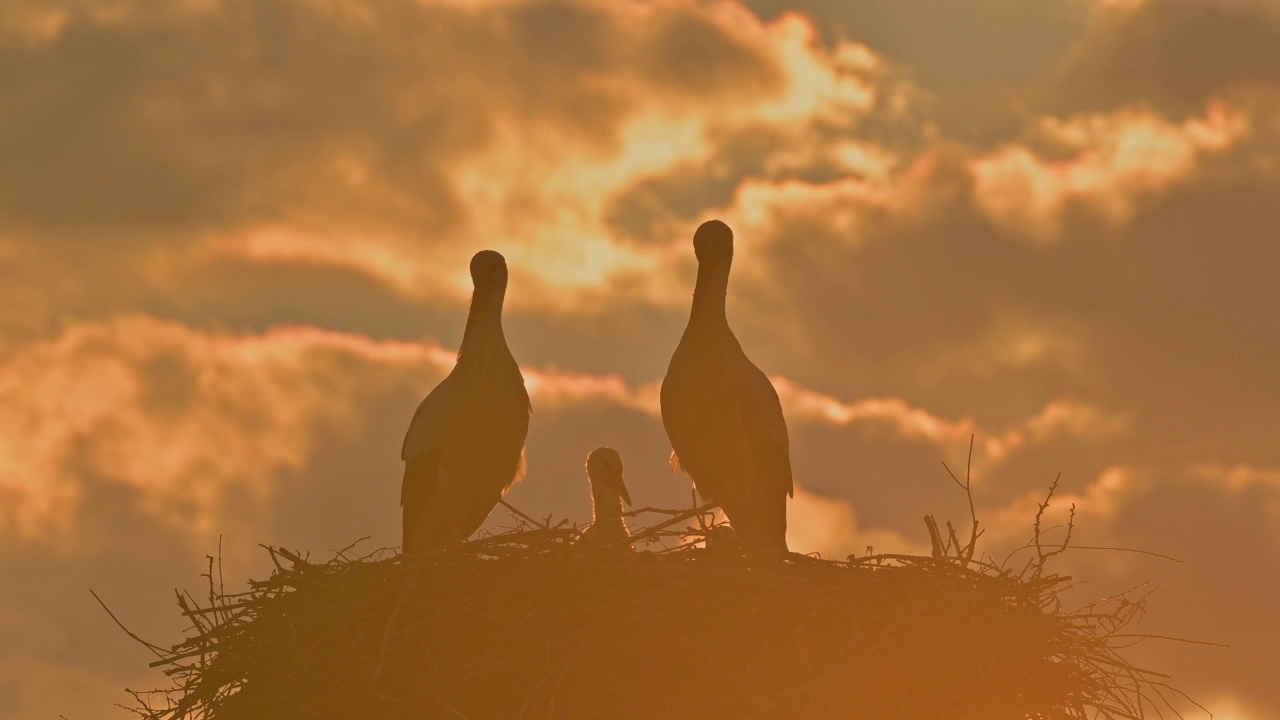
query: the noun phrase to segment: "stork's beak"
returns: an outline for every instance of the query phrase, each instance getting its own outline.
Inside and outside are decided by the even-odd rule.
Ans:
[[[632,506],[632,502],[625,484],[622,474],[620,473],[617,477],[617,486],[615,489],[628,506]]]

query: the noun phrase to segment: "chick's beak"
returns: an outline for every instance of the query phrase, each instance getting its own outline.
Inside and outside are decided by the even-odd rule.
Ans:
[[[622,473],[617,476],[617,487],[616,489],[619,495],[629,507],[633,505],[627,488],[623,479]]]

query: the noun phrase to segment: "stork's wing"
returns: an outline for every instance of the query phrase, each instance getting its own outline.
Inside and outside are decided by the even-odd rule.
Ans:
[[[788,496],[794,496],[794,485],[789,456],[789,438],[779,398],[775,389],[767,376],[748,360],[744,369],[745,376],[740,386],[743,390],[741,397],[743,426],[747,433],[752,455],[761,471],[759,476],[771,487],[785,491]]]
[[[489,492],[495,498],[506,492],[511,485],[523,478],[525,472],[524,445],[527,436],[531,412],[530,400],[518,367],[508,354],[506,358],[500,358],[482,374],[452,375],[447,448],[442,462],[450,466],[446,471],[458,474],[467,482],[485,488],[484,499],[489,500]]]
[[[446,409],[453,389],[451,381],[453,376],[449,375],[436,386],[420,404],[413,417],[403,442],[401,457],[406,462],[417,456],[428,452],[431,448],[440,446],[444,434]]]
[[[502,415],[502,422],[494,431],[494,440],[501,439],[497,444],[501,452],[517,452],[519,456],[518,463],[512,475],[501,490],[501,494],[505,494],[512,485],[523,480],[527,470],[527,466],[524,445],[527,436],[532,410],[531,403],[524,384],[523,378],[513,360],[514,375],[509,379],[518,391],[519,402],[511,405],[508,411]]]

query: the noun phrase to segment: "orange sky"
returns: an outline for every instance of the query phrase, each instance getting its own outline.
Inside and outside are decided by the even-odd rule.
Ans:
[[[582,459],[597,444],[620,449],[638,503],[685,503],[688,481],[669,474],[656,385],[682,330],[695,270],[689,238],[703,219],[722,218],[738,236],[728,313],[746,351],[776,382],[790,426],[798,490],[790,512],[792,549],[830,553],[928,550],[923,514],[962,519],[968,511],[940,464],[960,465],[975,435],[975,495],[992,553],[1024,540],[1043,489],[1061,472],[1063,505],[1076,502],[1080,543],[1151,549],[1184,562],[1082,551],[1061,568],[1086,580],[1080,601],[1149,580],[1164,584],[1143,629],[1232,644],[1230,651],[1154,644],[1136,653],[1227,719],[1280,719],[1275,599],[1280,593],[1280,270],[1280,3],[1273,0],[836,0],[727,2],[564,0],[8,0],[0,17],[0,651],[0,717],[109,717],[124,688],[156,685],[143,653],[111,626],[87,592],[94,587],[134,629],[156,642],[178,639],[171,587],[192,586],[221,538],[229,578],[265,573],[259,542],[326,552],[367,534],[379,545],[398,542],[399,441],[416,404],[449,368],[466,316],[468,257],[482,247],[503,251],[511,268],[505,328],[533,398],[528,477],[509,498],[531,514],[589,519]]]

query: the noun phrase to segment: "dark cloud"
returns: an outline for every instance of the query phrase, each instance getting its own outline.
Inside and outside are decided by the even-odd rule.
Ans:
[[[68,4],[65,24],[47,40],[0,32],[0,237],[17,249],[13,258],[0,254],[7,304],[25,311],[0,315],[9,338],[49,336],[68,318],[91,321],[137,311],[202,327],[255,331],[280,323],[299,323],[394,338],[434,337],[456,345],[465,301],[437,288],[413,299],[363,268],[327,266],[309,259],[251,260],[205,252],[212,241],[236,242],[246,228],[300,225],[306,233],[378,235],[371,248],[392,247],[399,262],[438,264],[437,250],[462,241],[473,209],[454,184],[457,168],[490,149],[498,126],[521,135],[530,153],[556,153],[561,146],[603,155],[618,150],[620,126],[637,112],[709,101],[733,105],[780,91],[784,79],[775,57],[691,9],[663,8],[641,23],[591,2],[516,2],[476,12],[460,6],[400,0],[362,8],[281,0],[265,3],[230,0],[200,10],[147,1],[109,21],[82,4]],[[651,375],[655,366],[626,349],[653,340],[652,317],[670,324],[667,312],[641,304],[577,326],[539,313],[511,319],[512,336],[532,362],[552,361],[552,347],[581,346],[582,367]],[[511,208],[537,201],[541,177],[521,173],[501,195]],[[603,345],[589,340],[603,327],[620,339]],[[520,211],[537,224],[539,207]]]
[[[124,686],[143,688],[160,684],[161,678],[145,669],[154,656],[119,630],[89,593],[94,589],[126,626],[148,640],[162,644],[180,635],[185,625],[174,600],[173,587],[182,586],[201,592],[199,573],[206,571],[201,556],[215,548],[195,547],[184,535],[144,510],[145,494],[88,473],[82,476],[85,510],[78,518],[74,549],[51,548],[42,542],[25,542],[8,537],[0,554],[0,576],[7,578],[0,593],[0,618],[5,618],[6,645],[0,667],[6,668],[7,689],[0,688],[0,711],[8,717],[34,718],[81,712],[103,717],[112,702],[127,703]],[[57,695],[41,696],[41,684],[47,689],[57,689]],[[98,685],[87,684],[88,678],[97,678]],[[103,695],[104,686],[114,691]]]
[[[1280,690],[1267,663],[1280,639],[1275,623],[1259,622],[1271,612],[1271,598],[1280,591],[1280,545],[1274,513],[1280,498],[1277,488],[1254,487],[1237,493],[1209,485],[1166,482],[1116,520],[1117,539],[1131,546],[1139,542],[1181,559],[1181,564],[1150,575],[1170,583],[1152,602],[1153,613],[1158,610],[1163,619],[1153,621],[1152,633],[1165,629],[1181,636],[1230,645],[1227,649],[1147,647],[1146,655],[1160,660],[1187,683],[1188,689],[1203,688],[1202,694],[1238,692],[1260,707],[1276,707],[1280,700]],[[1248,562],[1232,562],[1227,559],[1247,547]],[[1196,618],[1195,622],[1180,623],[1173,618]],[[1213,529],[1231,528],[1230,534]]]
[[[228,329],[240,332],[261,332],[278,325],[306,325],[377,337],[410,340],[428,337],[455,348],[461,340],[467,308],[466,297],[425,301],[407,298],[370,275],[345,268],[300,262],[252,262],[234,258],[219,258],[175,271],[175,275],[158,285],[142,284],[140,296],[129,300],[130,305],[151,316],[182,322],[194,328],[207,330]],[[107,319],[118,312],[118,307],[96,303],[91,295],[63,304],[69,314],[85,320]]]
[[[741,179],[762,173],[765,160],[781,139],[777,132],[762,130],[735,137],[724,143],[713,163],[691,162],[658,176],[641,178],[609,200],[604,219],[609,228],[621,238],[642,243],[666,243],[673,232],[673,220],[691,222],[709,207],[729,205]]]
[[[1106,109],[1142,102],[1176,117],[1199,113],[1208,99],[1242,85],[1273,85],[1280,81],[1280,8],[1266,3],[1211,0],[1163,0],[1143,3],[1136,8],[1111,13],[1069,53],[1054,79],[1038,95],[1039,104],[1054,112],[1063,113]]]
[[[1029,3],[1016,0],[983,0],[961,3],[938,0],[899,2],[892,0],[748,0],[748,5],[768,18],[787,11],[798,11],[814,18],[827,40],[847,39],[866,44],[900,65],[920,87],[933,97],[931,120],[945,129],[949,136],[975,143],[995,143],[1018,134],[1026,120],[1024,92],[1035,87],[1058,65],[1064,52],[1082,37],[1088,28],[1088,3],[1071,0],[1049,0]]]
[[[507,312],[504,324],[508,341],[520,362],[535,366],[566,366],[578,371],[602,375],[617,373],[634,385],[652,382],[665,374],[669,355],[678,343],[688,316],[687,309],[669,310],[636,303],[631,303],[590,311],[585,308],[567,316],[528,312]],[[575,347],[571,358],[565,358],[565,347]]]
[[[678,13],[670,17],[655,33],[651,44],[638,58],[640,66],[657,85],[702,101],[722,98],[729,100],[742,94],[752,95],[777,90],[783,81],[779,68],[748,46],[727,36],[721,28],[706,18]]]
[[[1272,369],[1280,359],[1280,294],[1266,269],[1280,263],[1280,251],[1270,239],[1280,222],[1274,181],[1248,176],[1231,181],[1194,183],[1170,193],[1136,220],[1128,234],[1086,257],[1087,249],[1077,249],[1071,263],[1097,277],[1096,292],[1079,295],[1075,303],[1081,313],[1092,318],[1100,359],[1107,369],[1108,395],[1124,406],[1137,408],[1141,426],[1170,445],[1149,450],[1169,460],[1245,453],[1241,459],[1270,465],[1280,461],[1267,427],[1276,427],[1278,409],[1263,389],[1271,385]]]
[[[1280,627],[1270,621],[1272,598],[1280,589],[1280,536],[1277,532],[1275,509],[1280,501],[1280,487],[1262,482],[1231,490],[1220,480],[1192,477],[1182,470],[1162,470],[1151,475],[1148,488],[1121,501],[1113,518],[1101,518],[1085,509],[1077,519],[1078,543],[1159,552],[1178,561],[1120,552],[1070,551],[1059,570],[1084,581],[1071,595],[1081,604],[1148,583],[1142,592],[1152,591],[1143,623],[1127,631],[1228,645],[1219,648],[1148,639],[1126,655],[1140,665],[1172,674],[1174,686],[1186,691],[1217,713],[1225,713],[1223,698],[1233,697],[1259,710],[1276,707],[1280,696],[1270,661],[1280,637]]]
[[[948,346],[975,335],[1007,304],[1010,296],[1034,290],[1036,285],[1022,268],[1040,262],[1035,247],[997,233],[965,206],[958,206],[926,223],[902,222],[888,216],[870,224],[856,242],[818,217],[780,229],[767,262],[776,274],[777,289],[787,298],[788,321],[802,326],[813,347],[813,357],[800,366],[778,368],[778,372],[847,396],[896,395],[913,383],[910,364],[936,356]],[[944,404],[940,410],[957,414],[966,410]],[[917,398],[933,404],[942,397]]]
[[[0,64],[8,77],[5,104],[22,110],[5,118],[6,177],[9,222],[45,229],[92,228],[96,237],[116,231],[189,229],[279,215],[302,200],[299,193],[339,195],[359,211],[358,193],[344,193],[331,168],[336,152],[354,153],[421,203],[415,213],[426,229],[442,229],[457,218],[456,201],[440,172],[456,154],[477,148],[488,137],[488,119],[479,104],[450,105],[460,86],[477,91],[494,68],[480,59],[466,66],[451,61],[467,43],[495,39],[461,13],[404,3],[386,4],[374,26],[353,23],[301,3],[232,3],[195,15],[152,7],[123,23],[101,23],[75,12],[57,38],[34,46],[9,37]],[[453,83],[419,83],[414,78],[447,74]],[[414,34],[434,41],[404,46]]]
[[[911,68],[916,79],[929,90],[956,97],[1003,85],[1022,85],[1038,79],[1085,29],[1087,15],[1082,5],[1056,0],[1026,4],[1017,0],[985,0],[963,4],[939,0],[928,0],[906,3],[889,0],[871,0],[851,3],[840,0],[751,0],[746,4],[767,18],[788,11],[798,11],[814,17],[829,39],[846,38],[864,43]]]
[[[771,60],[703,18],[670,11],[647,33],[619,24],[618,17],[585,2],[517,2],[477,14],[460,7],[398,0],[355,10],[285,0],[263,3],[230,0],[199,12],[148,2],[119,22],[103,22],[76,8],[55,38],[37,43],[13,33],[0,36],[0,101],[9,109],[0,121],[2,205],[9,230],[74,233],[93,241],[120,235],[155,234],[287,217],[302,209],[353,224],[397,225],[437,235],[466,220],[448,174],[459,160],[485,147],[497,123],[518,119],[532,139],[545,128],[603,149],[614,145],[620,120],[657,97],[739,99],[779,90],[782,76]],[[343,176],[342,163],[355,163],[373,180],[364,186]],[[672,71],[686,59],[695,70]]]
[[[769,298],[780,292],[788,301],[778,321],[799,324],[813,351],[807,358],[777,354],[772,370],[846,397],[896,395],[949,416],[969,414],[997,426],[1027,415],[1057,395],[1077,395],[1106,407],[1135,410],[1139,447],[1153,459],[1190,459],[1208,452],[1266,464],[1278,459],[1267,434],[1280,420],[1265,388],[1280,357],[1280,299],[1268,271],[1280,261],[1270,235],[1280,223],[1274,177],[1237,168],[1235,172],[1216,170],[1146,203],[1130,224],[1120,231],[1088,216],[1075,217],[1062,239],[1046,246],[996,228],[964,204],[953,205],[922,222],[872,221],[856,243],[820,222],[781,229],[768,262],[778,278]],[[921,386],[918,372],[999,321],[1011,309],[1046,324],[1077,328],[1092,360],[1080,373],[1049,362],[987,376],[961,371],[944,382]],[[767,338],[746,336],[743,344],[767,346]]]
[[[923,440],[905,440],[886,428],[873,425],[856,428],[798,424],[793,419],[790,425],[794,476],[805,488],[824,496],[848,499],[856,509],[859,523],[864,526],[894,529],[923,544],[928,544],[922,519],[925,514],[932,513],[944,518],[967,518],[963,495],[956,492],[941,463],[945,461],[954,467],[958,460],[963,471],[963,458],[945,457],[938,448]]]

